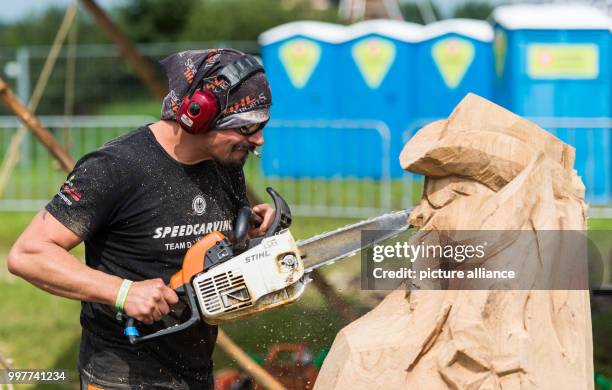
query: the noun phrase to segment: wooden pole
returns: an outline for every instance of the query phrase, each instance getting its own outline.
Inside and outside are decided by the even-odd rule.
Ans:
[[[62,47],[77,15],[77,7],[76,3],[72,3],[67,10],[63,20],[55,38],[49,53],[41,71],[40,75],[27,107],[34,112],[37,109],[43,94],[45,90],[54,68]]]
[[[240,367],[250,375],[257,382],[267,389],[272,390],[283,390],[286,388],[281,384],[264,369],[261,367],[253,360],[241,349],[220,329],[219,330],[217,340],[217,344],[222,347],[225,352],[238,363]]]
[[[34,114],[42,97],[56,63],[58,57],[62,46],[70,29],[74,22],[77,12],[77,3],[73,2],[67,10],[53,43],[37,82],[27,107]],[[19,161],[19,150],[27,131],[26,127],[20,126],[16,133],[12,137],[6,154],[0,166],[0,196],[2,195],[10,177],[12,172]]]
[[[70,150],[71,144],[70,130],[71,124],[71,118],[74,113],[75,99],[75,86],[76,66],[77,60],[76,56],[78,32],[78,24],[76,19],[67,37],[67,55],[65,77],[64,108],[64,128],[62,134],[62,142],[64,147],[68,150]],[[74,0],[75,6],[78,2],[78,0]]]
[[[0,354],[0,367],[2,367],[7,370],[12,368],[11,366],[11,362]],[[14,390],[14,389],[13,385],[9,383],[8,385],[7,383],[7,390]],[[0,390],[4,389],[3,388],[1,383],[0,386]]]
[[[98,25],[119,48],[123,56],[132,67],[143,82],[157,98],[163,99],[166,94],[166,87],[159,79],[154,68],[150,62],[139,53],[129,38],[119,29],[102,9],[97,4],[94,0],[80,0],[83,5],[94,18]]]
[[[55,139],[50,131],[43,127],[33,112],[28,109],[18,98],[12,91],[6,82],[0,77],[0,99],[7,105],[10,110],[14,112],[19,119],[38,139],[58,161],[63,169],[70,172],[74,166],[74,161],[63,147]]]

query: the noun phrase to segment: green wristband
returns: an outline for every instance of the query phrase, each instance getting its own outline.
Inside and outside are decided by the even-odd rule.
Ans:
[[[127,298],[128,293],[132,283],[134,283],[130,280],[126,279],[124,279],[119,289],[116,300],[115,304],[115,308],[120,312],[124,312],[124,305]]]

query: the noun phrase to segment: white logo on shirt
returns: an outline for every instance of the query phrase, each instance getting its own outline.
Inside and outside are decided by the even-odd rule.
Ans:
[[[196,215],[202,215],[205,213],[206,207],[206,202],[203,196],[202,195],[198,195],[193,199],[192,203],[192,207]]]

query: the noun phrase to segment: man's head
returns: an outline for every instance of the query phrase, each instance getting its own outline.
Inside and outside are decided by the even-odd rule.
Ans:
[[[198,137],[188,137],[207,148],[206,153],[222,164],[235,165],[243,164],[250,150],[263,144],[263,137],[260,131],[268,120],[271,97],[269,85],[265,75],[253,58],[233,49],[215,49],[199,51],[187,51],[172,55],[161,61],[169,80],[169,94],[165,97],[162,108],[161,119],[177,121],[183,130],[192,134],[196,133]],[[197,119],[203,119],[200,110],[211,110],[204,112],[213,114],[205,126],[198,127]],[[200,116],[191,116],[190,107],[197,108],[194,112]],[[246,67],[247,71],[240,73]]]

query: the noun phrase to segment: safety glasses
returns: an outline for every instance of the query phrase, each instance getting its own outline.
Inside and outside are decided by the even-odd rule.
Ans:
[[[246,136],[250,136],[256,133],[264,128],[267,122],[263,122],[261,123],[251,124],[239,127],[236,129],[241,135]]]

